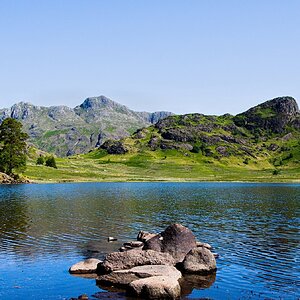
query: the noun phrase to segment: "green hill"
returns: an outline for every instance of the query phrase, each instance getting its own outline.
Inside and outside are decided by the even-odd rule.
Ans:
[[[266,102],[236,116],[227,114],[222,116],[208,116],[201,114],[193,114],[170,116],[149,127],[140,129],[129,137],[119,140],[108,140],[102,144],[100,148],[87,154],[74,156],[67,159],[58,159],[58,170],[50,170],[43,167],[30,166],[26,175],[35,180],[66,181],[182,181],[214,180],[300,182],[300,114],[296,101],[290,97],[281,97]]]

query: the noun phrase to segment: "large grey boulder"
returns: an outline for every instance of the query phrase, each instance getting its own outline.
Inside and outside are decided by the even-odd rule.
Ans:
[[[189,251],[197,246],[195,237],[191,230],[187,228],[180,224],[174,224],[167,227],[166,230],[155,236],[149,239],[144,242],[145,244],[144,249],[151,249],[159,252],[168,253],[174,257],[176,263],[182,262],[186,255]]]
[[[70,267],[69,272],[72,274],[84,274],[95,273],[97,269],[97,265],[102,262],[101,260],[93,258],[91,258],[77,263]]]
[[[111,272],[111,273],[99,276],[96,281],[98,285],[119,286],[126,286],[133,281],[138,280],[144,278],[155,276],[168,276],[173,278],[177,280],[182,277],[181,272],[176,269],[175,267],[166,265],[147,265],[145,266],[139,266],[126,270],[119,270]]]
[[[128,294],[137,297],[144,299],[178,299],[181,294],[181,289],[179,283],[177,279],[169,276],[154,276],[146,278],[137,280],[130,283],[128,289]]]
[[[183,271],[187,273],[207,274],[213,272],[217,269],[215,257],[211,251],[205,247],[197,247],[193,249],[186,255],[186,256],[184,260],[181,265]]]
[[[175,265],[175,261],[173,257],[167,253],[162,253],[151,250],[134,250],[129,251],[121,252],[114,252],[107,255],[102,263],[98,265],[97,274],[104,274],[109,273],[113,271],[133,268],[133,267],[137,266],[148,265],[168,265],[172,266]]]

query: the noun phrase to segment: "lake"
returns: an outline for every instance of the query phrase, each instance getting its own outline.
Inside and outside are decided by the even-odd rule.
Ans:
[[[139,230],[154,232],[160,232],[172,223],[181,223],[191,229],[199,241],[208,242],[220,256],[217,260],[218,271],[210,284],[196,286],[183,299],[297,299],[300,295],[300,237],[299,233],[300,213],[300,184],[209,183],[71,183],[63,184],[0,185],[0,299],[69,299],[85,293],[90,296],[103,290],[96,286],[94,279],[87,279],[70,275],[67,271],[72,264],[89,257],[103,257],[105,253],[115,251],[126,241],[135,239]],[[107,243],[108,235],[118,238],[117,242]]]

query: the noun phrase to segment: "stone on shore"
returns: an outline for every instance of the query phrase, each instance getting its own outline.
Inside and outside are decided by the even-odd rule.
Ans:
[[[119,270],[130,269],[136,266],[147,265],[168,265],[172,266],[176,264],[173,257],[167,253],[162,253],[151,250],[137,250],[133,249],[133,250],[122,252],[114,252],[107,255],[102,263],[98,264],[97,273],[100,274],[104,274],[109,273],[113,271]]]
[[[181,265],[183,272],[189,273],[206,274],[213,272],[217,269],[215,257],[211,251],[204,247],[197,247],[193,249],[186,255],[186,256],[184,260]]]
[[[96,281],[98,285],[104,284],[102,285],[115,286],[126,286],[133,281],[138,280],[144,278],[155,276],[168,276],[173,278],[177,280],[182,277],[181,272],[176,269],[175,267],[166,265],[147,265],[145,266],[139,266],[126,270],[122,270],[114,271],[108,274],[99,276]]]
[[[179,283],[177,279],[169,276],[153,276],[147,278],[136,280],[130,283],[128,287],[128,294],[134,296],[139,297],[143,299],[176,299],[180,297],[181,293],[181,289]]]
[[[137,236],[137,241],[140,241],[144,243],[148,240],[156,236],[157,234],[147,232],[143,231],[140,231]]]
[[[154,250],[159,252],[168,253],[174,257],[176,263],[183,261],[186,255],[189,251],[197,246],[195,237],[191,230],[185,227],[180,224],[174,224],[167,227],[166,230],[155,236],[145,241],[144,249],[149,249]]]
[[[213,248],[210,244],[201,242],[196,242],[197,247],[204,247],[210,250],[214,249]]]
[[[84,274],[95,273],[97,269],[97,265],[102,262],[101,260],[93,258],[91,258],[77,263],[70,267],[69,272],[72,274]]]

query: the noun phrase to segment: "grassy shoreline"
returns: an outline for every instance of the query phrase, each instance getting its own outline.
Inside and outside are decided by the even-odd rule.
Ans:
[[[246,165],[236,158],[226,159],[218,161],[197,155],[191,155],[187,157],[180,153],[174,151],[133,153],[122,155],[109,155],[100,151],[95,151],[88,154],[56,159],[57,169],[51,168],[41,165],[36,165],[35,159],[30,159],[28,163],[27,169],[24,175],[30,180],[35,183],[89,182],[206,182],[248,182],[277,183],[300,183],[300,168],[297,164],[284,166],[279,169],[273,166],[265,160],[252,162]],[[279,170],[278,174],[274,175],[274,170]]]

